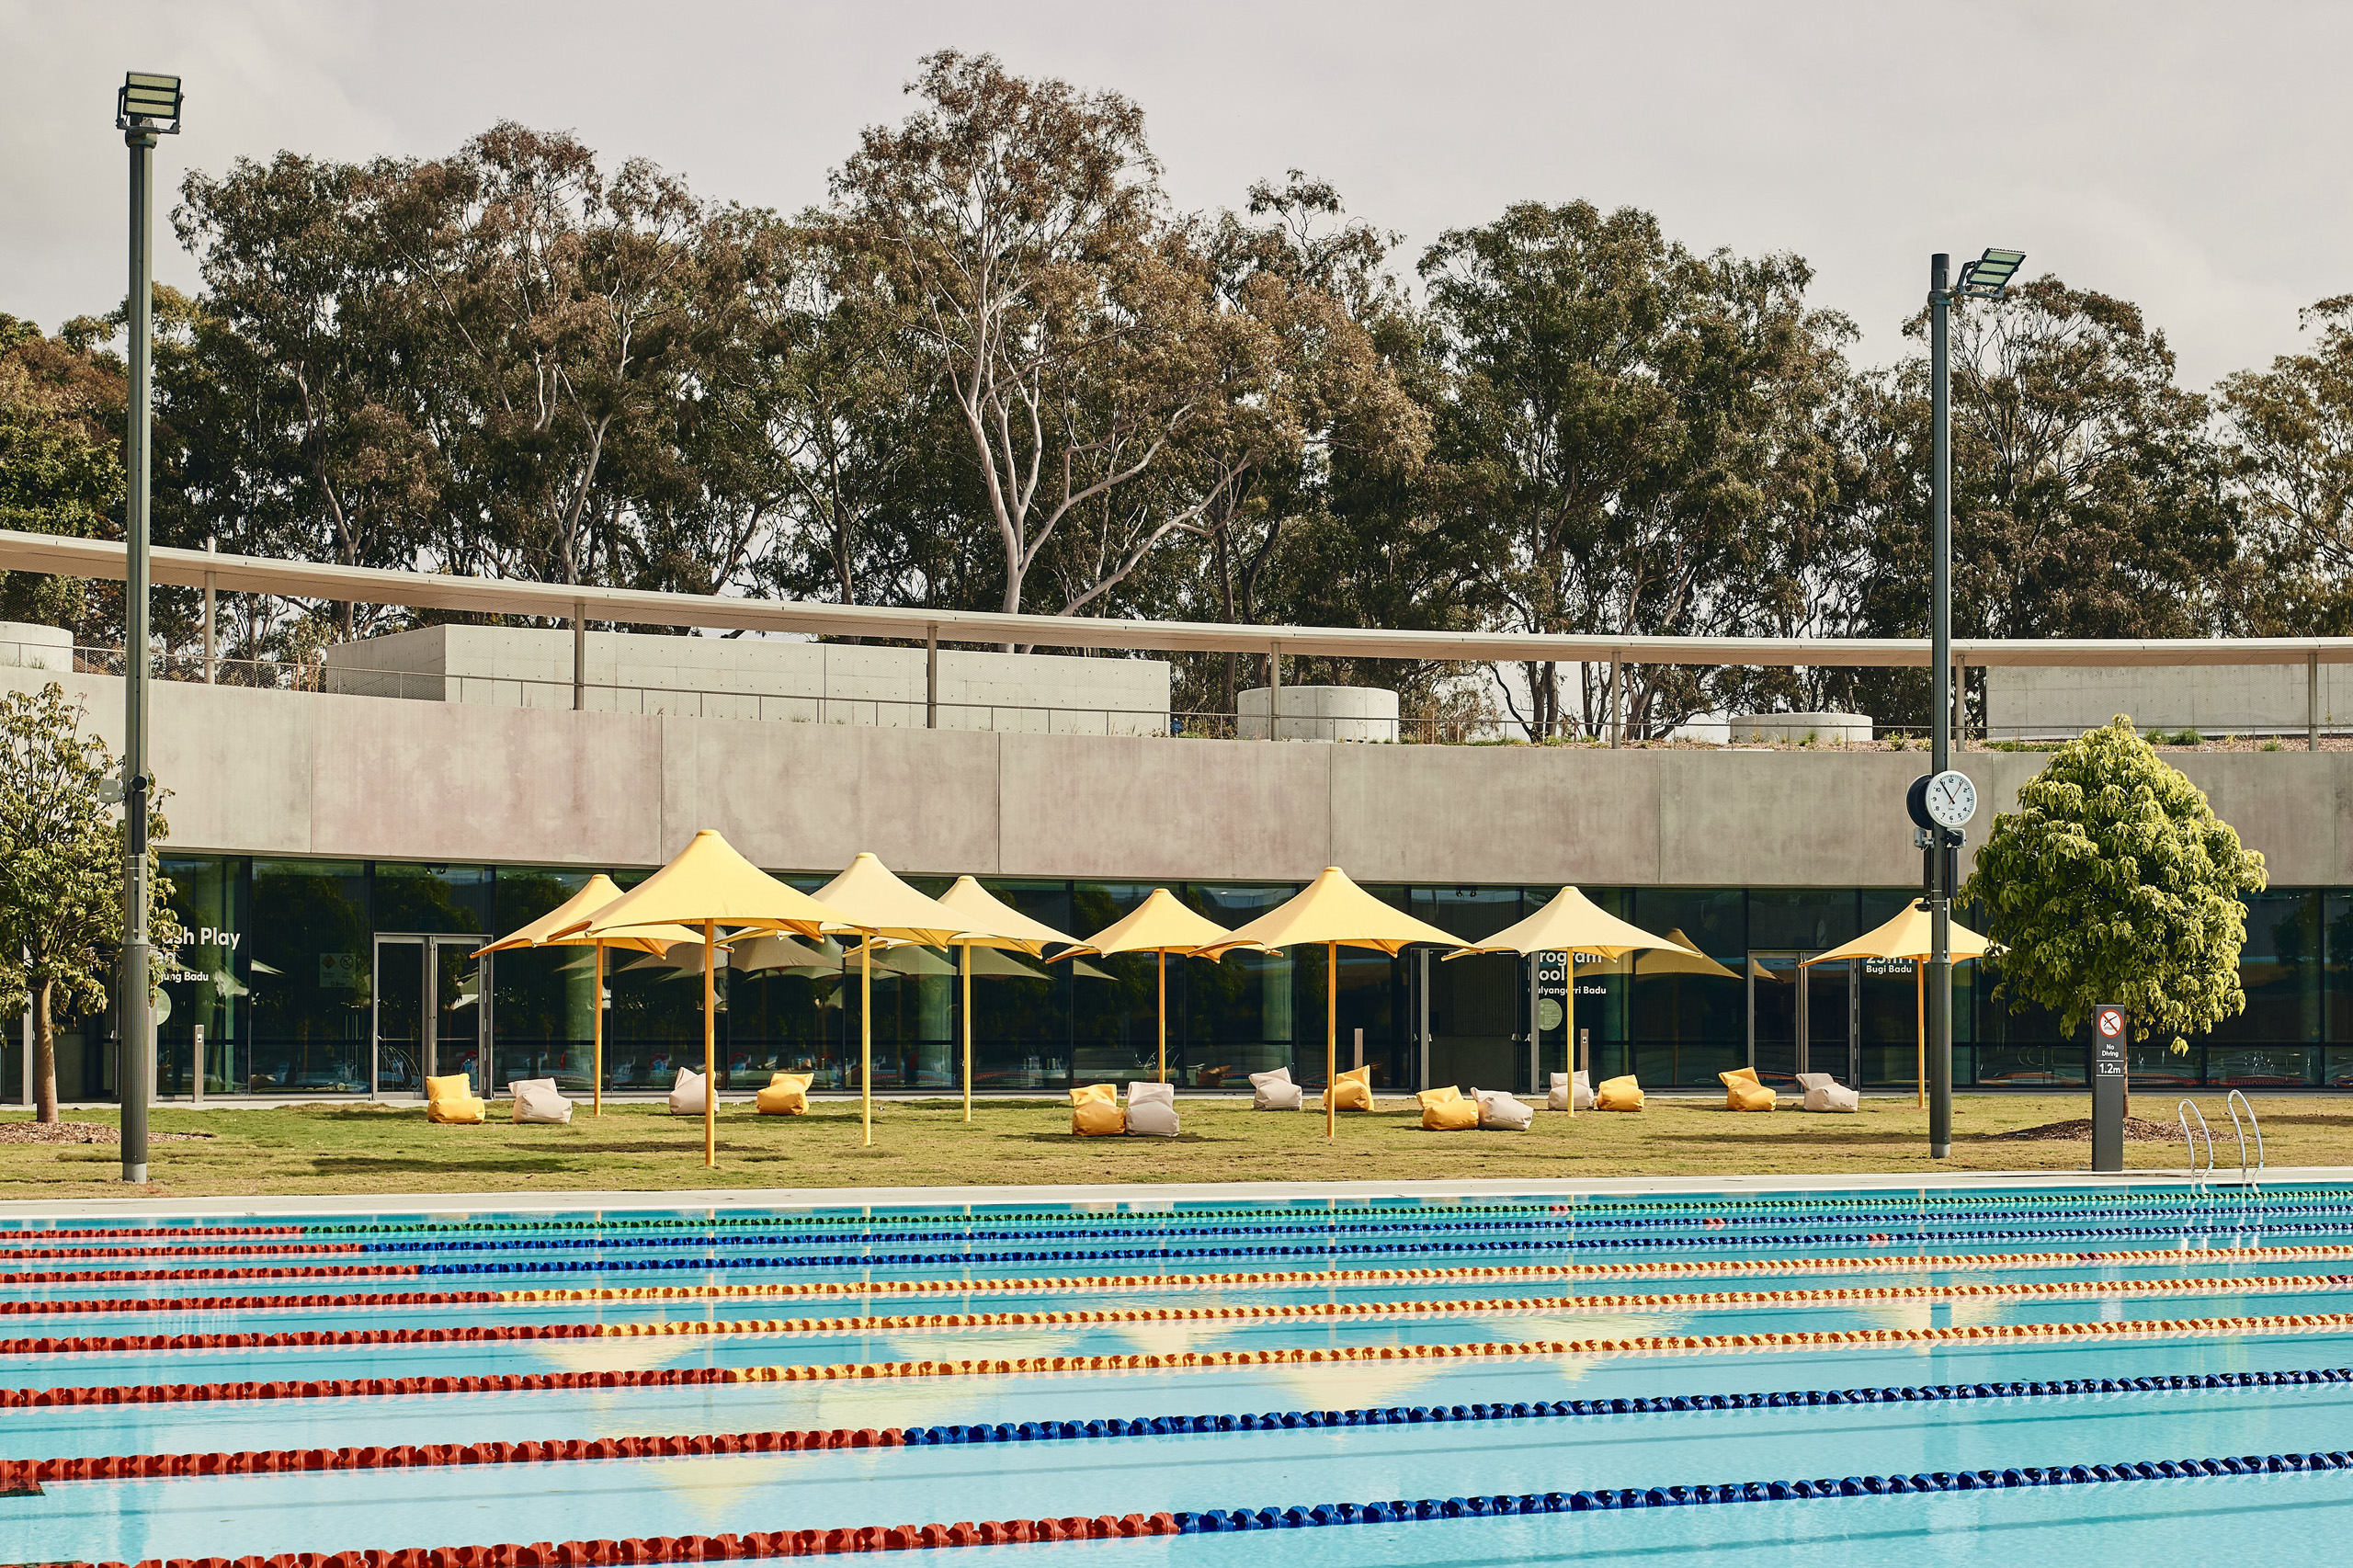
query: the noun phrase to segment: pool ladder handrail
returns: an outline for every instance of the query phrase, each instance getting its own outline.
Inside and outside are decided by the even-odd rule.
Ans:
[[[2184,1134],[2188,1165],[2188,1177],[2197,1185],[2200,1197],[2205,1195],[2207,1178],[2212,1175],[2214,1160],[2211,1133],[2201,1111],[2191,1099],[2185,1097],[2177,1103],[2177,1119]],[[2200,1175],[2197,1163],[2197,1137],[2203,1135],[2206,1142],[2207,1163],[2204,1176]],[[2194,1130],[2190,1122],[2193,1117],[2197,1119]]]
[[[2259,1193],[2265,1161],[2259,1123],[2250,1101],[2240,1089],[2234,1087],[2225,1100],[2239,1141],[2242,1162],[2241,1189],[2243,1194],[2249,1184],[2250,1176],[2247,1162],[2246,1133],[2250,1127],[2255,1131],[2256,1142],[2252,1179],[2256,1190]],[[2244,1106],[2247,1126],[2240,1126],[2240,1109]]]

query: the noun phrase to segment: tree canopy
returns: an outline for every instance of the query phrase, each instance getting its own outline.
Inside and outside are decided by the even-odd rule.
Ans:
[[[188,176],[174,220],[204,282],[195,300],[159,290],[157,538],[285,557],[554,582],[1071,615],[1563,632],[1918,635],[1927,631],[1927,368],[1918,342],[1893,366],[1852,365],[1853,324],[1820,301],[1802,256],[1744,254],[1671,234],[1654,213],[1548,195],[1448,232],[1415,257],[1314,174],[1290,167],[1209,210],[1173,202],[1142,106],[1115,91],[1021,74],[994,56],[943,51],[918,61],[903,117],[845,136],[824,203],[789,215],[725,200],[640,157],[608,157],[568,133],[501,121],[441,157],[338,161],[295,150]],[[2093,636],[2339,630],[2353,621],[2353,295],[2313,306],[2309,351],[2228,379],[2210,396],[2181,385],[2160,323],[2095,285],[2040,276],[1954,314],[1956,633]],[[46,335],[0,316],[0,525],[104,535],[119,528],[120,311]],[[1728,706],[1856,707],[1898,724],[1926,719],[1919,671],[1631,669],[1534,667],[1503,697],[1531,739],[1596,734],[1615,701],[1639,736]],[[236,596],[229,653],[269,658],[404,622],[412,613]],[[0,584],[0,612],[73,625],[94,643],[119,636],[119,594],[34,581]],[[1253,660],[1179,657],[1178,706],[1231,713]],[[1385,682],[1437,704],[1447,671],[1311,659],[1297,678]],[[186,590],[163,591],[155,619],[167,642],[195,634]]]
[[[2033,1003],[2056,1014],[2062,1034],[2074,1034],[2098,1003],[2120,1003],[2130,1008],[2134,1037],[2169,1039],[2173,1050],[2245,1007],[2239,966],[2247,915],[2240,895],[2265,888],[2264,859],[2216,816],[2203,792],[2157,756],[2126,716],[2064,744],[2019,792],[2018,811],[1998,815],[1960,896],[1981,911],[1985,934],[2006,949],[1994,960],[2000,994],[2016,1006]]]

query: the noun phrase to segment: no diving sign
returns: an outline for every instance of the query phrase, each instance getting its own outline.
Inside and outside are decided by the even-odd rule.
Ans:
[[[2128,1081],[2127,1053],[2129,1012],[2122,1005],[2097,1004],[2093,1010],[2094,1038],[2092,1049],[2093,1170],[2097,1171],[2120,1171]]]
[[[2101,1005],[2096,1008],[2095,1022],[2097,1034],[2104,1040],[2114,1040],[2122,1037],[2126,1025],[2126,1011],[2121,1006]]]

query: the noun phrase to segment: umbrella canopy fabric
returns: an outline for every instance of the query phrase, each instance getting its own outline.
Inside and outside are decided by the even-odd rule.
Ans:
[[[1455,949],[1461,939],[1392,907],[1365,892],[1337,867],[1327,867],[1298,895],[1200,950],[1202,956],[1212,957],[1250,946],[1270,950],[1302,945],[1319,945],[1326,948],[1326,1138],[1336,1138],[1338,1087],[1336,1055],[1338,946],[1369,948],[1392,955],[1417,942]]]
[[[1461,939],[1388,904],[1361,889],[1337,867],[1326,867],[1300,894],[1199,950],[1208,958],[1251,946],[1271,950],[1300,945],[1347,946],[1378,949],[1392,956],[1407,946],[1419,943],[1458,948]]]
[[[859,852],[844,870],[817,892],[815,900],[840,913],[843,923],[863,932],[933,947],[944,947],[970,936],[974,939],[1014,936],[920,892],[899,878],[870,852]]]
[[[1657,937],[1597,907],[1575,886],[1565,887],[1537,913],[1478,943],[1465,946],[1446,956],[1449,960],[1475,953],[1512,953],[1523,956],[1557,951],[1574,955],[1590,952],[1608,960],[1631,953],[1664,949],[1679,958],[1707,961],[1678,938]],[[1563,993],[1563,1037],[1574,1058],[1578,1038],[1575,1027],[1575,988],[1573,977]],[[1540,1066],[1538,1041],[1532,1037],[1529,1045],[1531,1086],[1537,1083]],[[1571,1060],[1572,1069],[1583,1064]]]
[[[937,902],[974,922],[975,929],[1001,933],[986,938],[968,933],[960,939],[960,945],[1021,950],[1036,956],[1048,945],[1077,946],[1077,939],[1015,910],[987,892],[972,876],[963,875]]]
[[[1733,979],[1742,979],[1741,973],[1704,956],[1679,927],[1671,927],[1668,936],[1678,947],[1639,954],[1637,960],[1638,973],[1643,977],[1668,974],[1686,974]],[[1768,972],[1762,978],[1775,978]]]
[[[815,937],[826,929],[856,929],[860,922],[764,872],[746,860],[715,830],[700,829],[682,852],[644,881],[573,927],[593,937],[620,928],[664,923],[789,931]]]
[[[1677,938],[1655,937],[1597,907],[1577,888],[1565,887],[1535,914],[1476,943],[1462,946],[1448,958],[1477,953],[1510,952],[1525,956],[1543,952],[1593,953],[1610,960],[1636,950],[1674,949],[1696,958],[1700,956]]]
[[[478,957],[494,952],[557,945],[585,947],[598,944],[598,940],[578,933],[580,926],[598,911],[623,895],[609,877],[600,872],[592,876],[577,892],[550,912],[478,950],[472,956]],[[676,925],[657,926],[602,939],[601,946],[657,955],[673,943],[699,940],[696,933]]]
[[[1848,943],[1803,961],[1810,964],[1853,958],[1875,958],[1886,960],[1925,960],[1932,954],[1932,915],[1915,901],[1893,918]],[[1988,938],[1951,920],[1949,925],[1949,951],[1954,962],[1984,957],[1993,945]]]
[[[1108,956],[1146,952],[1195,954],[1211,945],[1227,942],[1233,933],[1188,908],[1165,888],[1155,888],[1134,911],[1056,958],[1056,961],[1084,955]]]

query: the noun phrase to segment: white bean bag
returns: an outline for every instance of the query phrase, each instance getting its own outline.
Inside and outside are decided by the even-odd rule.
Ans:
[[[1546,1108],[1552,1110],[1591,1110],[1594,1097],[1586,1070],[1579,1070],[1574,1073],[1554,1073],[1551,1074],[1551,1085]]]
[[[680,1068],[668,1098],[668,1108],[673,1115],[702,1116],[706,1108],[707,1081],[703,1075],[689,1069]]]
[[[1173,1085],[1156,1082],[1134,1082],[1128,1085],[1127,1132],[1131,1135],[1171,1137],[1177,1135],[1179,1129]]]
[[[1804,1091],[1802,1108],[1807,1111],[1852,1113],[1859,1110],[1859,1094],[1855,1089],[1840,1085],[1832,1074],[1807,1073],[1795,1075]]]
[[[1289,1067],[1283,1067],[1266,1073],[1256,1073],[1249,1075],[1254,1090],[1254,1108],[1260,1110],[1296,1110],[1302,1108],[1303,1102],[1303,1089],[1291,1081]]]
[[[517,1123],[569,1124],[573,1111],[573,1101],[559,1093],[554,1078],[510,1081],[508,1087],[513,1099],[513,1121]]]
[[[1478,1102],[1480,1113],[1479,1125],[1483,1130],[1525,1131],[1532,1126],[1536,1108],[1506,1091],[1485,1091],[1473,1088],[1470,1093]]]

